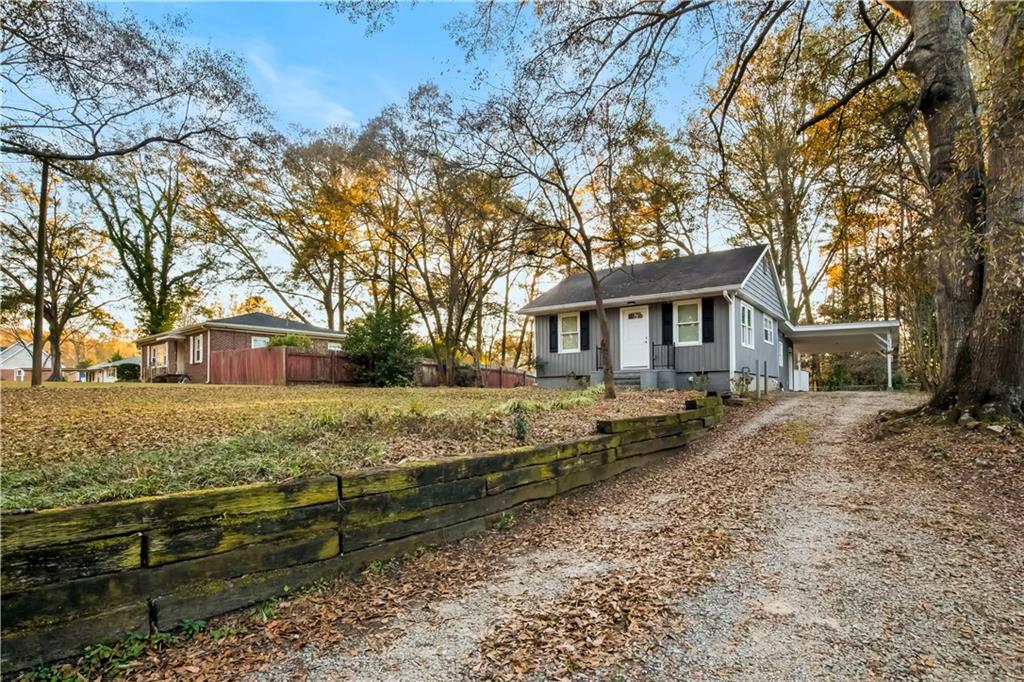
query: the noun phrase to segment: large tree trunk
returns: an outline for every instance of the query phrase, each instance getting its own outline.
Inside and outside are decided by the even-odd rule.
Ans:
[[[60,345],[61,330],[51,320],[50,325],[49,341],[51,356],[51,373],[47,380],[52,382],[57,381],[62,381],[63,379],[61,368],[62,360],[62,355]]]
[[[607,400],[616,398],[612,360],[609,341],[610,333],[606,310],[604,304],[603,297],[600,292],[600,284],[591,265],[589,272],[595,299],[597,314],[601,336],[601,340],[597,350],[601,357],[603,374],[604,396]]]
[[[981,302],[975,313],[974,325],[969,343],[970,375],[958,378],[958,398],[963,405],[995,404],[997,412],[1020,415],[1024,404],[1024,2],[992,6],[994,25],[990,51],[994,58],[991,76],[991,121],[988,132],[989,152],[983,292]]]
[[[49,164],[48,159],[43,159],[42,164],[39,200],[36,252],[36,262],[33,322],[33,337],[31,379],[31,387],[42,386],[44,331],[43,327],[46,226]]]
[[[938,270],[937,301],[942,372],[931,406],[976,411],[982,406],[993,405],[997,413],[1021,416],[1024,393],[1024,188],[1021,175],[1024,167],[1024,97],[1020,85],[1024,76],[1024,6],[1021,2],[991,5],[993,27],[991,105],[989,114],[990,174],[985,184],[981,126],[966,53],[967,37],[972,27],[959,4],[942,2],[889,3],[908,19],[917,38],[905,67],[920,78],[922,87],[920,107],[926,121],[930,151],[930,169]]]

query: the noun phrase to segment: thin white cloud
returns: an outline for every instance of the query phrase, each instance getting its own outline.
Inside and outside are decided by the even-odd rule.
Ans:
[[[267,103],[285,122],[325,126],[341,124],[356,124],[356,118],[352,111],[332,98],[324,89],[323,74],[317,69],[294,65],[277,63],[272,51],[266,44],[255,45],[247,51],[247,57],[252,67],[256,84]]]

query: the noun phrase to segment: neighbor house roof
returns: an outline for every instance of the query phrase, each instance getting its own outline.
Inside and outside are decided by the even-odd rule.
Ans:
[[[79,368],[80,371],[89,371],[103,369],[109,367],[115,367],[125,365],[141,365],[141,357],[132,357],[119,360],[99,363],[83,368]]]
[[[268,334],[282,334],[291,333],[328,338],[342,338],[344,334],[321,327],[260,312],[254,312],[235,316],[210,320],[169,331],[140,338],[135,343],[143,343],[165,339],[179,338],[206,329],[219,329]]]
[[[603,270],[597,272],[605,305],[616,305],[661,299],[666,297],[710,293],[739,288],[767,249],[764,244],[727,250],[679,257]],[[556,311],[590,307],[595,304],[591,281],[587,273],[576,273],[566,278],[554,287],[527,304],[520,312],[533,315]]]
[[[32,353],[32,348],[30,344],[15,343],[9,346],[0,348],[0,367],[14,369],[31,367]],[[48,370],[51,366],[51,358],[49,353],[43,350],[43,367]]]

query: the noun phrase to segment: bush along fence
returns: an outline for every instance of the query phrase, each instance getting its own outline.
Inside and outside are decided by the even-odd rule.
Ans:
[[[417,548],[452,541],[490,529],[509,510],[527,502],[548,498],[665,457],[699,436],[721,417],[721,398],[711,397],[688,403],[686,411],[662,416],[598,422],[598,434],[575,442],[513,449],[434,462],[367,469],[350,474],[302,479],[280,484],[260,484],[2,516],[2,662],[5,673],[79,653],[84,645],[175,628],[183,619],[203,618],[237,609],[334,575],[358,571],[372,562],[399,556]]]

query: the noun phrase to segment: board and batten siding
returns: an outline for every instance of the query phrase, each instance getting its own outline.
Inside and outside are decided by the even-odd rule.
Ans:
[[[535,357],[539,360],[537,372],[539,378],[557,378],[575,376],[589,376],[596,368],[597,349],[601,339],[600,326],[597,321],[596,312],[590,310],[590,342],[588,350],[568,353],[551,352],[549,347],[550,321],[551,316],[542,315],[535,317],[535,338],[536,350]]]
[[[747,281],[741,289],[742,293],[759,307],[770,312],[778,319],[789,319],[783,303],[780,299],[781,293],[776,286],[773,276],[770,271],[771,267],[767,252],[755,266]]]
[[[727,371],[729,367],[729,355],[728,302],[722,297],[715,296],[708,299],[713,301],[714,311],[713,317],[714,341],[705,342],[698,346],[682,346],[674,347],[676,372],[691,374],[706,372]],[[673,343],[673,338],[663,339],[662,314],[663,307],[660,303],[651,305],[653,331],[651,337],[655,343]],[[671,306],[667,312],[671,315]]]
[[[736,302],[734,325],[736,336],[736,373],[747,371],[752,375],[761,370],[764,362],[768,363],[768,377],[779,379],[781,369],[778,363],[778,354],[777,345],[783,337],[779,330],[779,320],[772,315],[776,325],[776,335],[775,344],[769,344],[764,341],[763,328],[765,313],[753,304],[754,344],[753,349],[747,347],[742,344],[742,338],[740,326],[740,312],[742,298]]]
[[[568,353],[550,352],[549,332],[551,315],[542,315],[535,317],[535,350],[537,358],[541,361],[537,371],[539,378],[545,379],[586,376],[598,369],[598,348],[601,340],[600,327],[595,310],[590,310],[590,350]],[[673,347],[676,373],[687,375],[705,372],[726,372],[729,368],[729,304],[722,296],[712,297],[714,340],[697,346],[685,346]],[[613,369],[617,372],[628,373],[635,370],[623,370],[621,365],[620,340],[620,308],[607,308],[608,321]],[[648,303],[649,337],[652,344],[662,344],[673,339],[663,339],[663,304],[668,304],[670,314],[672,301]]]

